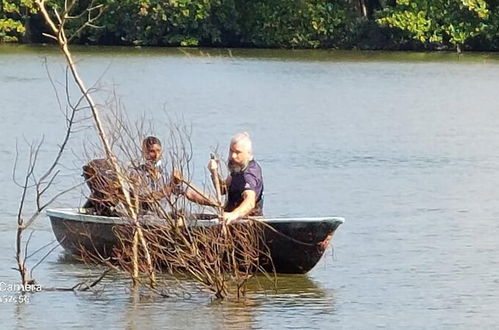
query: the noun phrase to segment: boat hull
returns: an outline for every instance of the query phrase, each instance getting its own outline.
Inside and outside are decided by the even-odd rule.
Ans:
[[[264,227],[264,241],[272,260],[271,263],[265,255],[260,256],[260,263],[266,271],[272,272],[294,274],[304,274],[311,270],[321,258],[338,226],[343,223],[344,219],[335,217],[327,218],[263,219],[261,220],[269,225]],[[120,228],[125,226],[126,222],[118,218],[110,217],[101,217],[82,214],[68,210],[50,210],[46,212],[50,219],[53,231],[61,246],[68,252],[77,256],[81,256],[81,251],[91,251],[99,254],[105,258],[112,257],[115,250],[120,246],[116,233]],[[217,220],[203,220],[195,222],[197,226],[218,226]]]

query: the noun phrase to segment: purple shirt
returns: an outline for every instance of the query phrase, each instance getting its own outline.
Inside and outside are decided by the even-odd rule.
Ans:
[[[255,208],[248,215],[262,215],[263,207],[263,180],[261,168],[257,162],[253,160],[251,160],[246,168],[242,172],[231,173],[231,183],[228,189],[228,201],[224,211],[230,212],[240,205],[243,200],[243,196],[242,195],[245,190],[251,190],[255,192],[256,196],[256,201]]]

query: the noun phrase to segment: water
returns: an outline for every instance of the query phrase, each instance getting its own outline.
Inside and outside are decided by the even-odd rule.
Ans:
[[[499,123],[497,93],[499,85],[499,56],[487,54],[449,54],[244,50],[186,50],[107,48],[82,48],[76,52],[84,79],[100,88],[100,102],[105,102],[106,91],[115,90],[130,117],[137,118],[144,114],[155,119],[154,133],[166,138],[168,117],[182,117],[193,129],[195,180],[202,180],[210,150],[218,145],[225,154],[229,137],[241,129],[253,135],[256,156],[264,170],[266,193],[265,213],[275,216],[312,216],[337,215],[347,218],[333,239],[334,247],[307,276],[279,276],[277,291],[261,289],[253,282],[245,302],[213,302],[205,295],[197,294],[189,299],[178,298],[137,297],[128,291],[128,279],[116,273],[104,280],[103,292],[82,294],[47,292],[32,295],[30,304],[3,303],[0,308],[0,317],[7,328],[61,328],[101,326],[105,328],[363,328],[494,328],[499,320],[496,310],[499,305],[499,261],[496,255],[499,245],[499,205],[494,201],[499,194]],[[39,164],[48,164],[62,136],[64,122],[44,65],[45,60],[56,85],[64,85],[64,65],[56,49],[44,47],[1,46],[0,51],[1,110],[0,143],[1,184],[0,249],[0,281],[14,283],[19,279],[13,268],[15,219],[20,191],[11,180],[16,138],[25,161],[26,149],[23,138],[30,141],[46,134]],[[70,286],[90,276],[97,276],[101,270],[61,260],[61,249],[57,249],[35,271],[35,277],[46,286]],[[65,187],[78,182],[84,145],[95,133],[90,129],[78,132],[72,140],[57,187]],[[32,250],[54,239],[47,218],[41,217],[35,225],[36,231],[31,243]],[[71,206],[81,203],[81,189],[63,197],[54,206]]]

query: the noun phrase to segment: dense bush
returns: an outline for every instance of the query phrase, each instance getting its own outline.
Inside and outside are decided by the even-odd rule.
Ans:
[[[19,41],[26,35],[27,31],[25,22],[29,21],[29,16],[36,13],[35,5],[33,0],[19,0],[13,1],[1,0],[0,15],[0,42],[15,42]]]
[[[93,44],[107,44],[161,46],[222,46],[316,48],[406,49],[433,49],[458,48],[497,50],[499,46],[497,35],[499,30],[499,0],[297,0],[94,0],[105,8],[97,23],[98,28],[87,28],[77,35],[74,42]],[[0,42],[38,42],[44,27],[36,11],[33,0],[2,0],[0,11]],[[73,21],[67,28],[70,34],[88,17],[84,14],[80,20]],[[74,12],[83,12],[91,0],[80,0]],[[61,8],[65,0],[50,0],[49,5]]]
[[[243,45],[257,47],[301,47],[312,48],[329,45],[344,38],[345,27],[349,19],[348,12],[343,5],[329,3],[325,1],[311,0],[298,1],[294,0],[200,0],[196,1],[182,0],[159,1],[161,0],[123,1],[108,0],[106,11],[100,21],[103,29],[87,30],[86,34],[81,36],[81,40],[99,43],[147,45],[179,45],[186,46],[209,45]]]
[[[397,0],[395,7],[389,7],[378,13],[379,17],[377,21],[383,25],[399,28],[411,34],[413,38],[423,43],[432,43],[436,45],[451,45],[459,50],[470,40],[477,37],[484,39],[494,39],[497,26],[497,7],[494,1],[476,0]]]
[[[346,39],[347,27],[353,20],[353,14],[343,2],[337,1],[332,2],[316,0],[301,1],[287,0],[255,0],[245,2],[246,4],[237,8],[242,17],[240,23],[242,34],[241,42],[247,45],[261,47],[299,47],[312,48],[332,46]]]
[[[196,46],[201,43],[212,44],[219,44],[223,42],[224,32],[231,26],[224,20],[224,14],[227,18],[236,14],[232,0],[200,0],[196,1],[178,0],[163,1],[159,0],[144,0],[140,1],[124,0],[105,0],[106,9],[99,22],[102,27],[101,29],[87,29],[85,34],[80,36],[80,40],[93,43],[106,44],[151,45],[151,46],[168,45]]]

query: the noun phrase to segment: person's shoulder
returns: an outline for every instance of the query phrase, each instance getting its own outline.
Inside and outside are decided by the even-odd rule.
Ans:
[[[247,167],[246,171],[244,171],[245,176],[252,176],[256,178],[261,178],[262,174],[262,171],[260,166],[255,160],[251,160]]]
[[[248,165],[248,169],[253,170],[251,171],[256,171],[261,172],[261,167],[259,163],[255,160],[254,159],[250,161]]]
[[[131,163],[133,164],[129,164],[127,168],[127,172],[130,174],[136,175],[143,172],[144,171],[142,166],[144,165],[140,164],[137,164]]]

